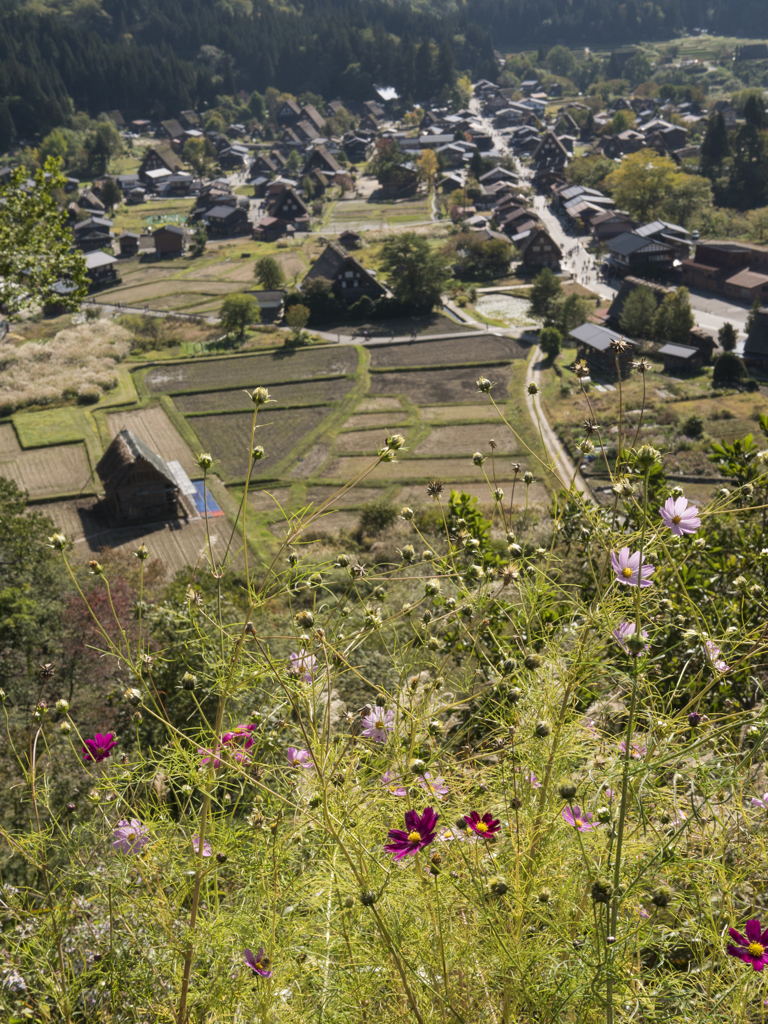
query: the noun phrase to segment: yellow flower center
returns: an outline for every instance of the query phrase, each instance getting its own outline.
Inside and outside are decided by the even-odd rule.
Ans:
[[[574,817],[574,826],[578,828],[582,823],[582,819],[578,818],[579,817]]]
[[[751,942],[748,947],[748,953],[752,956],[757,958],[763,956],[765,949],[761,943],[757,942]]]
[[[681,521],[681,516],[677,515],[676,515],[672,517],[672,522],[678,525]]]
[[[632,577],[633,570],[629,566],[625,566],[622,570],[622,575],[626,578]]]
[[[292,762],[294,766],[298,766],[302,763],[301,762],[299,758],[294,758]]]
[[[383,729],[385,728],[385,724],[383,720],[379,719],[378,719],[375,724],[376,728],[379,729]]]
[[[136,837],[136,834],[132,832],[129,832],[126,837],[129,841],[133,841]]]
[[[476,823],[475,827],[476,831],[482,834],[486,833],[488,830],[488,825],[484,822],[481,821]]]
[[[419,843],[422,838],[419,832],[414,830],[409,833],[408,837],[408,841],[412,843]]]

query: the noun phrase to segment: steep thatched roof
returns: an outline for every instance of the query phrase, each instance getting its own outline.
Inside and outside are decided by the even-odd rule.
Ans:
[[[168,484],[177,487],[177,483],[167,464],[130,430],[124,429],[114,439],[97,465],[96,469],[108,498],[116,492],[136,463],[143,460],[167,480]]]

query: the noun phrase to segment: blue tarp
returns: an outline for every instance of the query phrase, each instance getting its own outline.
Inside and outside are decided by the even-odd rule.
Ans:
[[[211,494],[210,490],[206,487],[204,495],[204,483],[201,479],[197,481],[192,481],[196,492],[192,500],[193,500],[197,511],[201,516],[205,516],[207,508],[207,515],[209,518],[214,517],[223,516],[224,514]]]

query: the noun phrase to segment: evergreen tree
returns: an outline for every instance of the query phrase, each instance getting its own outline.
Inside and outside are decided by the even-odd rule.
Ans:
[[[725,352],[729,352],[735,349],[737,342],[737,333],[733,324],[726,322],[720,328],[718,332],[718,341],[720,346]]]
[[[680,287],[674,292],[667,294],[658,308],[654,323],[656,340],[665,343],[686,344],[691,330],[695,323],[694,317],[691,309],[688,288]]]
[[[723,161],[730,153],[727,130],[723,113],[720,111],[715,113],[710,117],[707,129],[701,147],[701,167],[702,173],[709,175],[719,170]]]
[[[380,258],[383,271],[388,277],[395,297],[415,310],[430,311],[440,299],[448,274],[446,259],[431,248],[427,239],[413,232],[406,232],[386,239],[381,248]]]
[[[654,321],[657,309],[657,303],[653,292],[649,287],[642,286],[633,289],[627,297],[624,304],[619,321],[621,329],[632,339],[652,339],[654,335]]]
[[[544,268],[535,278],[529,293],[529,313],[532,317],[546,321],[552,319],[556,303],[562,296],[562,288],[559,280],[549,268]]]

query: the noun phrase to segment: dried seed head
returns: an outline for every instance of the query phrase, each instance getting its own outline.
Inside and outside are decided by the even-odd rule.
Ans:
[[[472,456],[472,461],[475,466],[482,466],[486,458],[479,452],[475,452]]]
[[[414,511],[410,507],[404,506],[400,511],[400,516],[403,520],[408,521],[412,520],[414,516]]]
[[[431,479],[426,486],[427,495],[432,498],[437,498],[442,494],[444,483],[438,479]]]
[[[588,419],[584,421],[584,428],[587,435],[591,435],[597,432],[598,428],[598,424],[593,419]]]
[[[586,361],[580,360],[574,364],[573,369],[574,373],[578,379],[582,380],[590,376],[590,371]]]
[[[493,387],[493,383],[486,378],[482,377],[476,381],[477,387],[479,392],[484,393],[489,393],[492,387]]]
[[[622,336],[620,339],[611,339],[610,346],[613,351],[618,354],[626,352],[628,350],[629,346]]]
[[[48,680],[52,678],[55,673],[55,662],[48,663],[40,664],[39,670],[40,678],[43,680]]]

